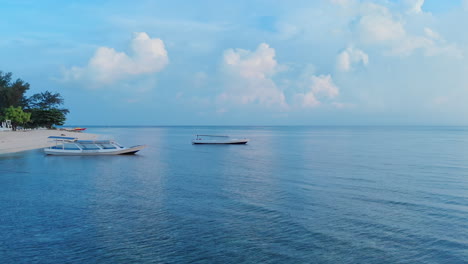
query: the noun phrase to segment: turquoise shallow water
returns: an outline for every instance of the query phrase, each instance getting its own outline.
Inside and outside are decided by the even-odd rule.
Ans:
[[[2,263],[467,263],[468,256],[468,128],[460,127],[148,127],[144,128],[89,128],[89,132],[110,135],[124,145],[148,144],[148,148],[133,156],[95,157],[46,157],[38,150],[0,156],[0,258]],[[246,136],[252,140],[248,145],[221,146],[191,145],[190,141],[197,132]]]

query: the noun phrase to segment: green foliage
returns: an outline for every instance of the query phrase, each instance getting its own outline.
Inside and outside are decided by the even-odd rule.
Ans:
[[[15,80],[17,81],[12,82],[12,73],[4,73],[0,71],[0,109],[4,109],[10,106],[19,107],[17,106],[25,107],[26,101],[24,95],[27,90],[29,90],[30,85],[20,79]]]
[[[27,99],[28,108],[27,111],[32,114],[31,120],[32,118],[31,127],[44,127],[51,128],[55,125],[63,125],[66,119],[65,115],[69,113],[69,109],[57,108],[64,103],[64,100],[59,93],[52,93],[48,91],[36,94]]]
[[[68,114],[70,110],[63,108],[59,108],[64,102],[64,100],[60,94],[47,91],[35,94],[28,98],[24,96],[25,92],[29,89],[29,84],[19,79],[13,82],[12,81],[12,73],[4,73],[0,71],[0,120],[10,119],[15,130],[18,125],[23,125],[27,123],[28,127],[44,127],[51,128],[55,125],[64,125],[66,118],[66,114]]]
[[[23,125],[31,120],[31,113],[27,113],[23,111],[21,107],[17,106],[19,107],[10,106],[4,110],[4,115],[5,119],[7,119],[11,120],[14,131],[18,125]]]
[[[28,107],[34,109],[34,108],[39,109],[45,110],[50,109],[58,109],[58,107],[64,103],[64,100],[59,93],[52,93],[48,91],[40,93],[36,94],[35,94],[29,98],[27,100]],[[65,114],[69,112],[68,109],[59,109]]]
[[[62,125],[64,124],[66,119],[65,114],[59,109],[43,109],[35,108],[30,110],[31,116],[31,121],[30,125],[33,127],[42,127],[51,128],[55,125]]]

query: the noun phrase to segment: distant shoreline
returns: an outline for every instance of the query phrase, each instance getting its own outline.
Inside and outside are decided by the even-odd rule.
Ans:
[[[0,154],[5,154],[18,152],[36,149],[44,148],[54,144],[47,138],[50,136],[63,136],[74,137],[85,140],[93,139],[97,138],[97,135],[88,133],[74,132],[58,130],[28,130],[24,131],[0,131]]]

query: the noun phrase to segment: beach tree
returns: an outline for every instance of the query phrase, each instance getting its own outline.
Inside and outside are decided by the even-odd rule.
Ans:
[[[28,122],[27,127],[44,127],[51,128],[55,125],[63,125],[66,119],[66,115],[70,112],[68,109],[61,107],[64,103],[64,99],[59,93],[47,91],[35,94],[28,98],[25,95],[26,91],[30,88],[29,84],[20,79],[13,81],[12,72],[4,73],[0,70],[0,120],[6,119],[10,119],[15,130],[18,125],[24,125]]]
[[[29,83],[25,82],[20,79],[13,81],[11,72],[7,73],[0,72],[0,110],[6,109],[11,106],[16,107],[20,106],[21,107],[26,107],[26,102],[25,93],[30,87]]]
[[[30,121],[31,117],[31,113],[28,113],[24,112],[20,106],[17,107],[11,106],[4,110],[4,118],[8,120],[11,120],[13,130],[16,130],[19,125],[23,125]]]
[[[64,113],[59,109],[45,109],[33,108],[35,109],[30,109],[31,119],[31,121],[29,125],[33,127],[45,127],[50,129],[51,128],[55,125],[63,125],[65,122],[66,118]]]
[[[65,102],[60,93],[54,93],[47,91],[39,93],[33,95],[27,99],[27,103],[28,107],[26,111],[31,113],[31,121],[30,125],[33,127],[44,127],[51,128],[55,125],[63,125],[66,119],[66,114],[68,114],[70,110],[63,108],[59,107]]]
[[[27,101],[28,108],[33,108],[46,110],[49,109],[57,109],[61,111],[61,112],[68,113],[68,109],[59,109],[59,106],[63,104],[64,100],[60,94],[61,93],[54,93],[47,91],[44,92],[35,94],[28,98]]]

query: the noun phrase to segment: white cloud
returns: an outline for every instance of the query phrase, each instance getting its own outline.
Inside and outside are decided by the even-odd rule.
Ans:
[[[73,67],[65,72],[64,81],[86,81],[95,86],[109,85],[119,80],[135,77],[146,74],[157,73],[166,67],[169,62],[168,55],[163,40],[156,38],[150,38],[146,32],[135,33],[130,46],[131,53],[128,55],[123,52],[119,52],[112,48],[106,47],[99,47],[96,51],[94,55],[89,61],[87,66],[83,67]]]
[[[442,40],[441,36],[438,33],[427,27],[423,29],[425,30],[424,31],[427,37],[428,37],[435,40]]]
[[[222,67],[225,77],[226,91],[220,95],[218,99],[222,102],[230,101],[243,104],[256,103],[264,105],[278,105],[286,108],[285,96],[282,91],[278,89],[275,82],[270,78],[281,69],[275,58],[275,50],[267,44],[261,43],[255,51],[251,51],[240,49],[229,49],[224,52]]]
[[[363,16],[359,21],[358,28],[358,32],[362,40],[367,43],[372,44],[376,44],[387,43],[391,41],[395,41],[404,38],[406,33],[402,23],[394,20],[391,16],[384,14],[369,14]]]
[[[275,59],[275,50],[267,45],[269,44],[261,43],[255,52],[247,51],[249,50],[237,49],[236,50],[230,49],[224,52],[224,65],[226,69],[230,72],[240,76],[244,78],[265,78],[273,75],[278,69],[278,65]]]
[[[340,53],[337,58],[337,69],[341,71],[347,72],[351,70],[352,70],[353,64],[357,64],[362,63],[365,67],[369,62],[369,58],[367,54],[363,51],[359,49],[356,49],[352,47],[348,47],[348,48]]]
[[[299,100],[301,104],[301,107],[315,107],[320,105],[320,101],[318,100],[313,92],[307,92],[309,93],[301,94],[297,94],[296,96]]]
[[[408,13],[422,13],[422,7],[424,4],[425,0],[403,0],[403,4],[405,7]]]
[[[423,27],[419,29],[423,34],[409,33],[406,28],[408,23],[415,15],[409,14],[406,16],[396,11],[392,12],[388,7],[381,5],[367,2],[358,4],[360,10],[355,18],[359,19],[353,32],[357,35],[363,46],[376,46],[387,50],[383,54],[398,56],[408,56],[417,50],[422,50],[425,56],[445,55],[459,58],[462,57],[461,51],[455,45],[447,43],[440,35],[428,27]],[[407,11],[411,13],[421,13],[424,0],[404,0],[403,3]]]
[[[296,101],[299,101],[302,107],[314,107],[318,106],[322,103],[318,98],[324,98],[333,99],[339,95],[339,89],[334,83],[332,79],[331,75],[320,75],[318,76],[314,75],[309,78],[308,83],[307,91],[304,93],[300,93],[296,94]]]
[[[412,54],[415,50],[421,50],[425,56],[436,56],[440,55],[445,56],[449,56],[455,58],[463,58],[463,53],[456,45],[447,43],[438,33],[434,31],[429,28],[424,28],[425,35],[419,36],[406,35],[405,37],[399,40],[398,45],[393,45],[390,49],[388,53],[390,55],[395,55],[408,56]]]
[[[311,90],[314,94],[324,96],[329,98],[333,98],[339,95],[339,90],[333,82],[331,75],[322,75],[318,76],[312,76],[311,79]]]

